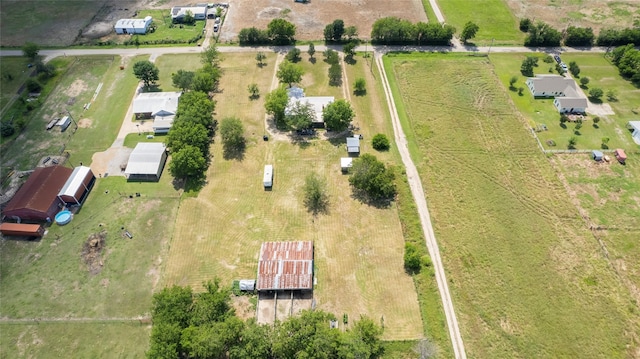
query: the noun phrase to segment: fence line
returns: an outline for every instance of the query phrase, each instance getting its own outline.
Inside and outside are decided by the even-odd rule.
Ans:
[[[613,153],[616,151],[612,149],[571,149],[561,150],[559,149],[555,150],[551,150],[545,149],[538,137],[533,128],[530,128],[532,135],[535,139],[541,151],[545,154],[569,154],[590,153],[593,151],[599,151],[603,153]]]

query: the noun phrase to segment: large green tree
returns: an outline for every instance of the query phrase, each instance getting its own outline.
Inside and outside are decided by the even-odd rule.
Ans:
[[[34,60],[37,56],[40,50],[39,46],[36,44],[32,42],[26,42],[22,47],[22,49],[23,55],[31,60]]]
[[[349,183],[357,193],[370,200],[376,201],[383,200],[390,200],[394,198],[396,194],[395,176],[393,170],[387,167],[374,156],[369,154],[364,154],[353,161],[352,167],[350,171]]]
[[[304,203],[308,211],[312,213],[314,216],[318,214],[327,212],[329,204],[329,199],[326,180],[321,177],[315,171],[306,176],[303,189],[304,195]]]
[[[315,119],[316,115],[315,111],[312,105],[306,102],[302,101],[298,101],[291,104],[287,112],[285,120],[289,128],[294,130],[305,129],[310,128],[314,119]]]
[[[283,61],[279,66],[278,70],[276,75],[280,82],[287,84],[290,86],[295,83],[299,83],[301,80],[304,72],[301,66],[292,63],[288,61]]]
[[[220,131],[223,147],[223,157],[226,159],[242,159],[243,157],[246,146],[246,140],[244,136],[244,129],[241,121],[237,118],[233,117],[222,119],[220,126]]]
[[[267,27],[267,33],[273,44],[278,45],[289,45],[295,43],[295,25],[282,18],[278,18],[272,20]]]
[[[221,59],[220,53],[215,44],[212,44],[205,48],[201,54],[201,61],[203,65],[209,65],[218,66]]]
[[[195,73],[181,69],[172,74],[172,82],[174,87],[179,88],[184,92],[191,88],[193,81]]]
[[[336,41],[338,42],[341,41],[343,36],[345,32],[345,28],[344,21],[340,19],[335,19],[331,24],[327,24],[323,32],[325,41]]]
[[[206,128],[209,135],[213,135],[215,129],[212,114],[216,104],[209,98],[207,94],[199,91],[191,91],[181,95],[178,105],[176,116],[176,121],[185,121],[191,123],[200,123]]]
[[[339,99],[330,104],[326,106],[323,112],[323,119],[327,128],[334,131],[341,131],[347,129],[349,125],[353,119],[355,115],[354,111],[351,107],[350,103],[343,99]]]
[[[172,153],[172,159],[170,163],[169,169],[172,175],[177,178],[200,178],[204,173],[207,167],[207,160],[200,149],[191,145],[187,145],[176,152]]]
[[[147,89],[157,81],[159,80],[159,69],[153,63],[149,61],[143,60],[144,61],[139,61],[134,64],[133,70],[135,77],[142,81]]]
[[[460,36],[460,39],[465,43],[469,40],[475,37],[476,34],[479,29],[479,26],[473,22],[469,21],[464,26]]]
[[[186,121],[176,121],[167,135],[167,139],[166,143],[168,148],[173,152],[176,152],[189,145],[197,147],[206,156],[209,152],[209,146],[211,141],[206,128],[200,123],[190,123]]]

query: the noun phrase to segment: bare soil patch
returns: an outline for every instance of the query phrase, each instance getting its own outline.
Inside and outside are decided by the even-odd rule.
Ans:
[[[101,232],[92,234],[83,245],[82,256],[83,261],[86,265],[89,272],[93,275],[100,273],[104,265],[102,255],[103,250],[106,245],[105,241],[106,237],[106,231]]]
[[[72,97],[76,97],[86,90],[88,90],[88,86],[87,85],[84,81],[80,79],[76,79],[68,88],[65,92],[68,96]]]
[[[88,118],[84,118],[78,121],[78,127],[83,128],[90,128],[92,124],[92,120]]]

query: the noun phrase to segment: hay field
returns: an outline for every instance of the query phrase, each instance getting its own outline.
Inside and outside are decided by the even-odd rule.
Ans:
[[[377,321],[384,317],[385,339],[409,339],[422,337],[422,326],[416,293],[410,277],[404,273],[402,261],[404,240],[396,208],[379,209],[363,205],[352,198],[347,177],[340,174],[339,159],[346,153],[343,145],[320,140],[294,144],[287,141],[262,141],[264,114],[262,101],[273,77],[273,54],[267,60],[268,66],[261,68],[256,67],[253,54],[225,54],[222,93],[216,95],[218,118],[233,115],[243,119],[249,144],[244,161],[226,161],[222,159],[221,146],[218,142],[212,148],[214,159],[208,175],[208,183],[196,198],[182,200],[162,284],[192,285],[197,289],[203,281],[219,277],[226,283],[242,278],[255,278],[259,248],[263,241],[314,240],[315,247],[317,287],[314,293],[318,307],[339,314],[347,313],[352,320],[365,313]],[[302,205],[304,177],[313,170],[327,179],[331,204],[328,214],[313,218]],[[272,191],[264,191],[262,184],[262,169],[267,162],[274,165],[274,186]],[[251,82],[257,82],[263,95],[256,101],[249,101],[246,86]],[[362,151],[372,151],[366,143]]]
[[[410,142],[417,142],[413,153],[423,180],[449,280],[468,355],[481,358],[558,357],[620,358],[637,355],[638,309],[625,283],[621,280],[576,209],[547,159],[539,152],[495,75],[491,64],[484,58],[461,55],[416,55],[387,56],[386,67],[395,75],[395,98],[405,106],[404,125]]]

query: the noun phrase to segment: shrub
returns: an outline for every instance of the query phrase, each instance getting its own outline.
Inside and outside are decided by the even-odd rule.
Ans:
[[[372,139],[372,147],[377,150],[380,151],[385,151],[389,150],[390,146],[390,142],[386,135],[380,133],[375,135]]]
[[[418,273],[421,268],[421,256],[417,248],[414,244],[410,243],[405,243],[404,262],[404,266],[408,273]]]
[[[524,18],[520,20],[519,27],[520,31],[525,32],[529,32],[530,29],[532,25],[532,21],[528,18]]]

